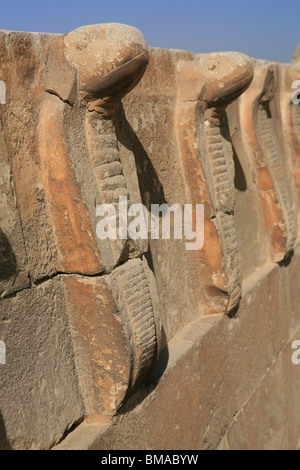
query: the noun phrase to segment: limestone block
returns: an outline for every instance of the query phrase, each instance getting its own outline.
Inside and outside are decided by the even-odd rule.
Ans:
[[[233,450],[237,449],[241,450],[275,450],[282,449],[298,450],[300,434],[299,431],[299,407],[297,397],[297,391],[299,384],[299,377],[298,367],[293,364],[291,360],[291,345],[294,340],[299,338],[299,329],[283,349],[280,354],[277,362],[272,366],[255,392],[250,398],[243,410],[236,416],[229,430],[226,434],[229,449]]]
[[[178,80],[177,67],[178,60],[193,60],[193,54],[188,52],[151,48],[149,52],[149,65],[141,82],[123,101],[126,119],[125,128],[131,140],[122,140],[123,145],[120,149],[122,155],[125,150],[125,146],[131,143],[136,164],[142,201],[150,212],[152,204],[166,204],[170,207],[174,204],[183,204],[193,202],[187,198],[181,162],[176,128],[175,124],[177,99],[177,84]],[[199,285],[200,281],[199,270],[190,261],[195,257],[195,252],[186,251],[184,240],[173,240],[171,224],[171,240],[165,240],[161,238],[149,240],[151,251],[148,259],[153,268],[158,287],[158,291],[162,308],[162,325],[169,340],[184,323],[203,313],[206,305]],[[201,196],[196,202],[201,203]]]
[[[127,162],[121,161],[114,123],[115,115],[118,111],[121,98],[135,86],[142,76],[147,65],[148,51],[142,34],[134,28],[116,24],[107,24],[84,27],[66,35],[53,40],[48,49],[48,67],[46,81],[46,90],[49,96],[44,100],[42,114],[40,118],[40,144],[41,152],[48,164],[48,155],[51,144],[48,137],[51,129],[60,123],[61,131],[55,128],[54,132],[64,135],[65,141],[64,145],[73,161],[74,170],[89,211],[91,219],[95,222],[96,208],[99,204],[117,204],[120,196],[127,197],[130,203],[140,203],[140,197],[137,178],[130,156]],[[147,250],[147,243],[143,242],[139,248],[126,236],[125,239],[107,240],[98,243],[104,268],[109,271],[116,265],[130,257],[138,256]],[[60,80],[61,70],[66,70],[67,77],[71,77],[69,82]],[[82,208],[78,208],[78,214],[83,214]],[[59,214],[63,213],[62,207],[58,207]],[[50,110],[55,113],[51,119]],[[57,198],[61,196],[56,189]],[[74,127],[75,121],[79,126]]]
[[[159,354],[161,332],[159,304],[154,276],[144,255],[148,249],[148,242],[131,239],[128,235],[122,240],[99,240],[96,235],[97,206],[101,204],[115,204],[120,196],[128,196],[128,204],[141,202],[140,192],[133,154],[129,146],[120,154],[118,138],[126,139],[121,99],[137,85],[145,70],[148,60],[148,49],[142,34],[134,28],[116,23],[83,27],[63,36],[2,32],[1,78],[7,85],[7,103],[1,107],[3,126],[1,137],[1,158],[6,167],[1,180],[4,218],[1,236],[1,287],[4,296],[23,294],[28,305],[36,304],[35,293],[40,287],[41,299],[51,311],[48,298],[43,295],[42,285],[53,282],[54,291],[59,276],[62,300],[54,314],[68,321],[69,327],[66,332],[74,348],[67,359],[73,363],[70,380],[76,381],[81,407],[70,400],[70,416],[54,424],[58,410],[54,408],[48,425],[39,439],[38,431],[43,424],[44,401],[36,411],[36,424],[27,440],[18,418],[12,419],[5,434],[13,447],[48,447],[56,442],[70,426],[85,416],[90,420],[108,420],[121,407],[128,396],[141,386],[151,372]],[[11,411],[7,402],[2,409],[4,423]],[[18,57],[25,52],[26,64],[19,70]],[[9,370],[7,366],[6,388],[9,397]],[[61,394],[61,401],[69,394],[67,385]],[[33,377],[35,394],[40,379]],[[15,371],[20,375],[23,367],[21,361]],[[9,297],[8,304],[14,306],[15,297]],[[26,331],[28,342],[35,332]],[[13,248],[20,248],[16,258]],[[17,291],[29,287],[25,294]],[[12,66],[7,65],[12,55]],[[12,332],[3,335],[9,339]],[[18,389],[19,401],[23,396]]]
[[[63,277],[63,283],[65,290],[69,321],[74,349],[77,375],[85,406],[85,414],[89,420],[100,416],[110,418],[121,405],[127,391],[131,370],[131,353],[125,329],[124,320],[116,304],[106,277],[89,278],[82,276],[67,275]]]
[[[252,60],[240,53],[195,54],[184,51],[149,48],[137,28],[111,23],[81,27],[65,35],[0,32],[0,340],[5,346],[5,360],[0,365],[1,384],[0,409],[0,448],[29,449],[68,448],[135,449],[296,448],[299,444],[299,373],[291,363],[291,338],[298,339],[300,324],[297,279],[300,260],[296,243],[299,202],[299,108],[291,103],[291,83],[297,79],[298,65],[282,65]],[[113,239],[97,237],[98,208],[102,203],[116,209],[119,226],[119,198],[123,198],[125,213],[132,204],[144,204],[150,211],[152,204],[204,204],[204,248],[194,251],[186,251],[185,240],[140,240],[127,233]],[[174,220],[171,225],[171,239],[175,231]]]
[[[25,449],[47,449],[59,441],[65,432],[75,423],[83,418],[85,411],[81,393],[78,384],[72,339],[70,332],[62,276],[39,285],[32,287],[16,294],[12,297],[0,300],[0,311],[1,339],[6,344],[6,364],[0,367],[1,385],[0,408],[3,423],[0,427],[0,448]]]

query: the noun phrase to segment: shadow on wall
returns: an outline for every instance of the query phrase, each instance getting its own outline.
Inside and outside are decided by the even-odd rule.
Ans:
[[[0,450],[11,450],[11,448],[9,442],[8,443],[6,432],[4,420],[0,410]]]
[[[150,211],[151,204],[161,204],[166,203],[164,192],[158,176],[146,151],[131,126],[127,120],[123,106],[121,105],[119,114],[115,124],[115,129],[118,141],[122,143],[127,149],[133,152],[135,158],[138,176],[138,180],[142,202]],[[146,195],[150,198],[146,200]]]
[[[9,242],[6,236],[0,228],[0,281],[9,279],[17,274],[17,265],[15,257]]]
[[[234,182],[235,189],[241,192],[247,191],[247,183],[245,173],[241,164],[240,159],[237,153],[231,138],[230,133],[227,115],[225,112],[222,116],[221,127],[221,131],[222,135],[227,141],[231,145],[233,154],[234,166],[235,173]]]
[[[235,171],[235,176],[234,183],[235,187],[238,191],[243,192],[247,190],[247,183],[244,171],[240,162],[240,160],[237,154],[234,146],[232,145],[234,163]]]

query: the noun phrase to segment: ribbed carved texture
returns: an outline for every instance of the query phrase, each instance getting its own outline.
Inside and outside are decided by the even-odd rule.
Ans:
[[[131,352],[132,367],[131,372],[131,388],[141,382],[147,373],[156,355],[157,344],[155,320],[151,296],[147,278],[144,271],[143,263],[140,258],[126,261],[123,265],[114,269],[111,274],[113,291],[127,329]],[[126,196],[129,204],[129,194],[123,172],[114,125],[111,119],[106,119],[94,113],[87,112],[86,126],[87,140],[92,168],[102,197],[103,203],[117,205],[120,196]],[[111,240],[112,244],[119,242]]]
[[[234,192],[233,179],[230,174],[220,127],[220,116],[218,110],[209,110],[204,125],[204,133],[207,152],[205,156],[206,162],[205,167],[207,180],[214,206],[214,211],[216,215],[216,224],[220,235],[224,259],[225,267],[227,290],[229,297],[228,305],[226,309],[228,313],[237,305],[241,296],[241,280],[239,254],[237,244],[237,238],[234,223],[233,211],[234,207]]]
[[[232,214],[221,214],[216,217],[219,230],[221,235],[224,254],[224,257],[226,261],[225,266],[229,297],[229,302],[227,308],[230,312],[237,304],[241,296],[241,278],[239,256],[236,232],[234,224],[234,218]]]
[[[276,194],[284,216],[285,231],[287,240],[286,243],[286,251],[288,252],[293,248],[296,238],[296,229],[295,218],[293,212],[293,203],[289,188],[290,184],[285,167],[284,162],[283,163],[276,143],[276,139],[271,116],[267,107],[260,104],[258,111],[258,123],[261,140],[266,161],[275,189]]]
[[[103,202],[109,204],[114,204],[118,203],[120,195],[129,197],[125,179],[123,173],[115,130],[111,119],[104,119],[93,113],[87,112],[87,131],[89,151],[91,161],[96,180],[102,195]]]
[[[228,203],[232,197],[232,191],[233,189],[231,185],[225,153],[220,128],[220,122],[218,118],[214,118],[213,122],[206,121],[204,129],[207,149],[209,158],[209,162],[211,185],[212,186],[211,191],[213,197],[214,207],[215,211],[224,211],[228,210]]]
[[[145,376],[152,364],[156,354],[157,345],[155,319],[151,295],[147,278],[145,274],[143,264],[140,259],[127,261],[129,262],[113,271],[112,275],[113,283],[113,290],[129,332],[132,354],[132,387]]]

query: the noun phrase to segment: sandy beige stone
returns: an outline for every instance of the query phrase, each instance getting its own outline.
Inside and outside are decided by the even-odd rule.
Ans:
[[[0,89],[0,340],[6,343],[6,364],[0,364],[1,385],[0,406],[0,448],[23,449],[173,449],[299,449],[299,406],[300,366],[292,365],[292,342],[300,337],[298,274],[300,259],[298,232],[298,108],[290,106],[289,89],[297,74],[297,64],[284,65],[251,59],[235,52],[202,54],[148,47],[141,32],[130,26],[111,23],[81,27],[63,36],[0,31],[0,81],[5,84],[5,101]],[[205,244],[200,251],[186,251],[185,240],[135,240],[128,236],[120,240],[100,240],[97,236],[97,207],[103,203],[117,205],[120,196],[127,197],[128,204],[143,203],[150,210],[152,204],[205,204]]]

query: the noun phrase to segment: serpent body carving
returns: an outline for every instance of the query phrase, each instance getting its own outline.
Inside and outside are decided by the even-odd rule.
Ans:
[[[233,178],[229,171],[228,161],[226,157],[220,125],[221,116],[219,110],[209,108],[205,113],[204,131],[207,153],[206,157],[209,164],[205,166],[208,184],[213,201],[215,216],[215,221],[220,234],[222,248],[224,253],[225,269],[229,299],[227,307],[227,311],[231,311],[237,304],[241,295],[241,286],[239,260],[237,241],[233,212],[234,208],[233,192]]]
[[[286,251],[288,252],[293,248],[296,238],[296,226],[293,211],[293,205],[289,190],[289,179],[281,160],[276,142],[275,132],[269,108],[267,104],[263,105],[261,104],[258,109],[258,125],[263,151],[272,179],[275,189],[276,194],[284,216],[284,221],[285,227],[284,231],[286,234]]]
[[[293,124],[297,134],[299,141],[300,139],[300,105],[291,104],[291,108]]]
[[[132,200],[129,188],[134,188],[135,195],[139,193],[137,177],[134,173],[128,186],[126,179],[115,130],[115,117],[118,112],[121,99],[138,83],[146,68],[148,61],[148,49],[141,33],[134,28],[116,24],[105,24],[80,28],[63,37],[55,38],[49,49],[49,63],[46,87],[49,94],[44,104],[45,110],[41,124],[41,133],[45,136],[53,125],[57,126],[70,156],[71,165],[84,194],[86,193],[86,178],[93,182],[95,197],[104,204],[112,204],[116,207],[121,196],[127,198],[129,204]],[[153,296],[157,295],[155,285],[151,279],[151,273],[144,256],[148,248],[146,243],[128,239],[97,241],[101,257],[102,268],[107,275],[105,279],[111,289],[116,307],[120,313],[127,337],[130,355],[130,376],[126,395],[140,385],[152,369],[158,354],[158,329],[159,315],[154,306]],[[47,106],[51,106],[55,98],[56,106],[59,110],[55,116],[55,123],[46,117]],[[96,207],[89,197],[85,197],[91,220],[95,220]],[[71,130],[74,119],[84,128],[76,136]],[[82,159],[85,163],[85,169],[80,169]],[[58,79],[62,70],[63,80]]]
[[[225,311],[229,312],[235,308],[241,296],[241,278],[239,256],[236,232],[234,222],[234,185],[233,154],[231,144],[225,146],[225,139],[221,129],[225,108],[241,94],[245,91],[251,82],[253,74],[252,69],[246,57],[240,54],[214,54],[200,59],[206,81],[201,94],[201,100],[203,100],[204,139],[205,143],[203,155],[205,173],[212,200],[213,217],[219,233],[224,259],[224,270],[226,279],[227,291],[229,298]]]

